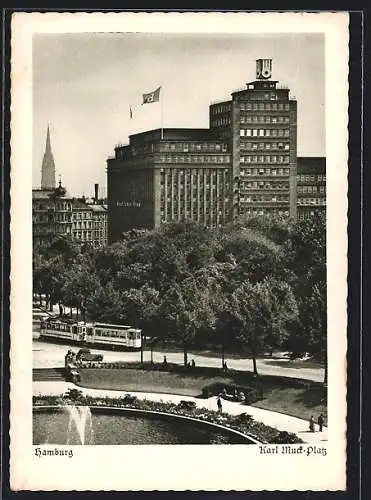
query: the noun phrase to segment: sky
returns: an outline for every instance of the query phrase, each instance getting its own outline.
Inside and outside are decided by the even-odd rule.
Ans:
[[[72,195],[93,196],[95,182],[104,189],[106,185],[106,159],[113,155],[115,145],[128,143],[128,136],[133,133],[160,127],[189,127],[203,128],[209,126],[209,105],[212,100],[229,98],[232,91],[255,79],[255,60],[259,58],[273,58],[272,79],[288,86],[298,102],[298,156],[325,156],[325,42],[323,34],[235,35],[231,34],[154,34],[132,33],[76,33],[72,34],[35,34],[33,38],[33,187],[40,186],[42,158],[45,150],[46,128],[50,126],[52,147],[56,168],[56,181],[61,176],[62,183]],[[150,92],[161,86],[160,103],[142,105],[142,93]],[[130,105],[133,111],[133,119],[129,113]]]

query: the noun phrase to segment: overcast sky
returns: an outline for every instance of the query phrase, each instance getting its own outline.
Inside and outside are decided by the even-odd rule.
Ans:
[[[128,134],[161,127],[161,106],[163,127],[208,127],[208,107],[211,100],[229,98],[231,91],[255,79],[255,59],[262,58],[273,58],[273,79],[288,86],[298,101],[298,156],[325,156],[325,86],[324,35],[310,34],[245,36],[237,35],[172,35],[104,33],[100,34],[80,34],[34,35],[33,42],[33,186],[40,186],[42,159],[45,147],[46,128],[49,122],[57,176],[61,175],[63,183],[71,194],[93,195],[94,182],[106,187],[106,158],[114,153],[114,145],[128,142]],[[162,85],[162,102],[141,106],[141,94],[153,90]],[[133,120],[129,118],[129,105],[133,107]]]

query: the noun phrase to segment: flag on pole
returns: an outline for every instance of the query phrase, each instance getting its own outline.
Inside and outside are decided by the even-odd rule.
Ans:
[[[148,93],[141,94],[143,95],[143,101],[142,105],[145,104],[150,103],[157,102],[160,100],[160,96],[161,86],[152,92]]]
[[[130,104],[129,109],[130,119],[134,118],[133,117],[133,114],[131,105]]]

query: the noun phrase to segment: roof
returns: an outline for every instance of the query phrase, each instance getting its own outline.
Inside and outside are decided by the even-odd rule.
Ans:
[[[69,200],[72,198],[66,190],[63,195],[56,196],[52,196],[59,193],[58,188],[52,189],[54,188],[33,188],[32,191],[32,198],[35,199],[49,199],[53,198],[56,199]]]
[[[80,201],[75,199],[75,200],[72,201],[73,205],[73,210],[91,210],[91,206],[87,205]]]
[[[87,206],[94,212],[106,213],[107,211],[106,207],[104,205],[96,204],[88,204]]]
[[[175,140],[179,141],[184,140],[207,140],[211,139],[220,140],[220,139],[216,132],[208,128],[166,128],[162,129],[158,128],[129,136],[131,145],[136,142],[156,141],[165,140]]]
[[[311,174],[315,173],[322,174],[326,173],[326,157],[297,157],[297,174]]]

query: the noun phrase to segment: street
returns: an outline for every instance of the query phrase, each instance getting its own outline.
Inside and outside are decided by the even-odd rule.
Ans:
[[[298,378],[322,382],[324,375],[324,369],[311,366],[311,362],[302,362],[296,363],[286,359],[265,359],[257,359],[257,366],[258,372],[262,375],[273,375]],[[69,347],[76,352],[79,348],[76,346],[65,344],[56,344],[38,340],[38,334],[34,332],[33,349],[33,368],[41,368],[60,367],[64,366],[64,357]],[[94,353],[101,352],[104,356],[104,361],[110,362],[119,361],[125,361],[129,362],[140,361],[140,352],[128,352],[107,350],[99,348],[90,350]],[[194,359],[196,365],[211,367],[221,367],[221,360],[217,357],[210,357],[198,354],[192,354],[191,350],[189,353],[189,360]],[[175,352],[171,353],[158,350],[153,352],[153,362],[162,362],[165,353],[169,363],[183,364],[183,352]],[[236,370],[253,371],[252,359],[226,359],[228,367]],[[144,350],[144,361],[150,361],[150,350]],[[308,367],[304,366],[308,363]]]

